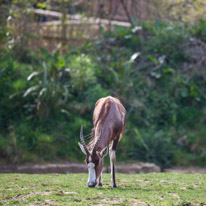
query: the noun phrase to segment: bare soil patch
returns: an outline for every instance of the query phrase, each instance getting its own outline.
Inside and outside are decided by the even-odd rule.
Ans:
[[[65,163],[56,163],[34,164],[14,165],[4,164],[0,165],[0,173],[18,173],[37,174],[57,173],[61,174],[76,173],[86,173],[88,172],[87,165],[83,164],[67,162]],[[129,174],[146,173],[157,172],[161,172],[160,168],[156,165],[151,163],[135,163],[137,164],[132,163],[134,164],[120,165],[116,165],[116,172],[120,173]],[[206,174],[206,168],[194,167],[175,167],[173,168],[166,169],[162,172],[186,173],[196,174],[194,173],[202,174]],[[106,166],[108,167],[104,167],[103,172],[106,173],[110,173],[110,166]]]
[[[53,192],[51,191],[43,191],[39,192],[34,192],[26,194],[19,194],[11,198],[15,200],[18,199],[22,199],[34,196],[39,194],[40,195],[49,195]]]
[[[197,174],[206,174],[206,168],[196,167],[172,167],[174,168],[165,169],[164,172],[167,172],[180,173]]]
[[[20,173],[37,174],[58,173],[62,174],[73,173],[86,173],[88,172],[88,168],[85,164],[73,163],[68,162],[66,163],[59,163],[53,164],[55,163],[49,164],[35,164],[15,165],[1,165],[0,168],[0,173]],[[129,174],[144,173],[156,172],[160,172],[160,168],[156,165],[151,163],[138,163],[138,164],[118,165],[116,167],[116,172],[121,173]],[[104,167],[103,172],[106,173],[110,173],[110,166],[106,167]]]

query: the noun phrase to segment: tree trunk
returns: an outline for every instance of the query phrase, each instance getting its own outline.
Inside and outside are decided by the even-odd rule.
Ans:
[[[65,0],[61,0],[61,6],[60,10],[62,14],[61,21],[61,52],[62,54],[65,53],[67,48],[65,47],[67,46],[66,42],[67,40],[66,36],[67,20],[67,10],[66,5],[67,5]]]

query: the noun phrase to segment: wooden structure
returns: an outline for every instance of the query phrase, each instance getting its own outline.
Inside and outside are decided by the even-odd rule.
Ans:
[[[26,15],[21,15],[21,18],[15,20],[14,24],[17,36],[27,36],[24,34],[30,34],[27,42],[29,47],[36,49],[43,47],[51,52],[53,52],[63,47],[78,46],[89,40],[93,40],[100,37],[100,28],[104,28],[104,30],[111,30],[115,28],[115,26],[128,27],[133,24],[133,19],[136,18],[141,19],[142,17],[138,15],[143,13],[138,11],[138,9],[142,9],[146,5],[143,0],[86,0],[81,0],[77,1],[71,0],[65,4],[64,13],[58,12],[61,10],[60,4],[51,5],[51,7],[54,11],[35,9],[31,9],[27,10]]]
[[[115,28],[115,26],[128,27],[132,25],[128,22],[120,22],[120,21],[104,19],[92,17],[83,17],[80,15],[71,15],[67,14],[66,19],[65,26],[64,24],[65,30],[65,34],[66,41],[66,45],[63,46],[78,46],[82,44],[88,40],[94,40],[100,37],[100,30],[101,26],[105,30],[110,30]],[[45,16],[50,21],[42,22],[33,22],[27,27],[27,31],[32,34],[33,34],[33,38],[30,38],[29,43],[30,46],[35,49],[42,47],[52,52],[62,47],[62,23],[61,21],[62,15],[60,12],[40,10],[41,9],[35,9],[31,11],[35,16]]]

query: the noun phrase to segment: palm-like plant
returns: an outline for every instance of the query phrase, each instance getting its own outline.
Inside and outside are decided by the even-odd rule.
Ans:
[[[52,55],[43,50],[43,58],[40,62],[40,68],[30,74],[26,79],[31,82],[31,86],[24,92],[23,97],[26,98],[29,96],[32,96],[33,100],[27,107],[33,108],[36,112],[36,113],[40,118],[44,118],[46,119],[56,112],[61,110],[61,106],[66,102],[69,96],[69,86],[70,88],[69,79],[69,69],[65,67],[66,63],[64,59],[59,55],[59,51]]]

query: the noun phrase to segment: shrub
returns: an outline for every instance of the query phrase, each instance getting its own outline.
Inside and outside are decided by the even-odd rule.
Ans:
[[[204,141],[205,133],[204,129],[205,119],[205,85],[204,60],[199,65],[198,52],[204,57],[204,49],[200,50],[200,44],[196,47],[197,38],[201,38],[201,44],[205,37],[198,34],[199,30],[195,30],[195,25],[192,29],[185,26],[168,24],[158,21],[154,24],[143,22],[140,28],[138,24],[134,27],[126,28],[118,27],[115,31],[105,32],[102,38],[86,44],[79,48],[74,48],[64,55],[57,52],[51,54],[43,48],[39,54],[33,53],[23,60],[17,59],[8,54],[0,57],[0,83],[2,87],[0,95],[0,128],[2,132],[0,139],[1,155],[11,161],[48,161],[61,159],[78,160],[83,156],[78,146],[80,125],[84,124],[84,134],[91,134],[92,122],[92,115],[95,103],[101,97],[111,95],[120,99],[127,110],[127,126],[125,132],[125,136],[121,141],[117,152],[121,160],[129,159],[154,162],[163,168],[178,164],[187,164],[191,163],[202,165],[206,162],[205,158]]]
[[[163,170],[163,168],[172,166],[173,164],[174,147],[171,141],[171,136],[167,133],[161,130],[157,131],[156,129],[152,128],[151,129],[147,129],[147,130],[140,133],[137,129],[135,129],[136,137],[135,135],[133,151],[130,152],[130,156],[135,159],[144,161],[149,162],[153,162],[160,166]]]

